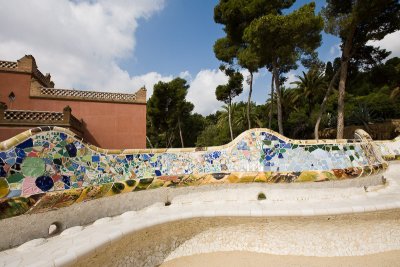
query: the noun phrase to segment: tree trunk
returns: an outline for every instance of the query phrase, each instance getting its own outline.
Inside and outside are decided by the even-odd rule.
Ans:
[[[166,133],[166,148],[168,148],[172,147],[173,142],[175,137],[176,126],[172,129],[171,128],[171,133],[168,137],[168,130]]]
[[[250,72],[250,76],[249,91],[247,107],[247,115],[248,125],[248,129],[251,129],[250,112],[251,110],[251,97],[252,93],[253,79],[253,72]]]
[[[172,143],[174,136],[171,132],[171,135],[168,137],[167,133],[166,136],[167,139],[166,142],[166,148],[168,148],[172,147]]]
[[[268,128],[271,129],[272,125],[273,108],[274,98],[274,74],[272,71],[271,86],[271,101],[270,108],[269,121]]]
[[[315,125],[314,132],[314,136],[317,141],[319,138],[319,127],[322,117],[323,113],[325,112],[326,104],[326,103],[333,88],[334,84],[336,80],[339,75],[340,71],[340,66],[331,80],[321,105],[317,120]]]
[[[338,90],[339,92],[338,99],[338,103],[337,126],[337,139],[343,139],[344,127],[344,106],[345,88],[347,76],[348,65],[350,58],[350,54],[352,46],[354,33],[356,28],[354,22],[350,27],[349,31],[346,37],[342,54],[341,61],[340,77]]]
[[[273,68],[274,76],[276,92],[277,94],[277,102],[278,120],[278,125],[279,133],[282,135],[284,135],[283,128],[283,121],[282,123],[283,118],[282,114],[281,95],[279,81],[278,69],[277,68],[275,63],[273,66]]]
[[[233,132],[232,128],[231,115],[231,100],[229,100],[228,107],[228,119],[230,131],[231,139],[233,142]]]
[[[146,138],[149,143],[150,147],[153,148],[153,146],[150,140],[146,134]]]
[[[183,149],[184,148],[184,144],[182,132],[181,128],[180,117],[178,117],[178,124],[179,132],[181,141],[181,145]]]
[[[347,77],[347,75],[348,61],[343,61],[341,64],[340,78],[339,85],[338,105],[337,124],[337,139],[343,139],[344,127],[344,105],[345,89],[345,85]]]

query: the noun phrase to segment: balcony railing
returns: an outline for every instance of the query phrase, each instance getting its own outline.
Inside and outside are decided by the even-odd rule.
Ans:
[[[71,114],[71,108],[68,106],[63,109],[63,112],[42,111],[20,110],[9,110],[6,105],[0,103],[0,126],[17,127],[26,127],[49,126],[59,126],[69,128],[78,132],[79,133],[83,133],[83,121],[78,119]]]

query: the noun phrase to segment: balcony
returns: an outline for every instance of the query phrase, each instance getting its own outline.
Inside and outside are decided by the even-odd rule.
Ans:
[[[9,128],[14,127],[28,127],[32,128],[40,126],[58,126],[68,128],[77,134],[82,136],[83,132],[83,121],[78,119],[72,115],[71,108],[67,105],[63,110],[63,112],[43,111],[21,110],[13,110],[7,109],[6,105],[0,102],[0,127],[5,127]]]

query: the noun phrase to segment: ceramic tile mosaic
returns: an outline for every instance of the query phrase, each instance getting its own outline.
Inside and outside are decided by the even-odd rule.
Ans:
[[[312,182],[360,177],[380,172],[386,168],[387,164],[377,152],[372,141],[343,140],[336,142],[331,140],[311,141],[290,140],[268,129],[257,129],[246,131],[229,144],[221,147],[182,149],[131,150],[118,151],[100,149],[82,142],[66,129],[55,127],[42,127],[25,132],[0,144],[0,219],[27,213],[41,212],[70,205],[74,203],[122,193],[164,187],[190,186],[214,183],[247,183],[252,182],[275,183]]]
[[[386,160],[400,160],[400,136],[395,139],[390,141],[376,141],[375,143],[379,148],[382,155]]]

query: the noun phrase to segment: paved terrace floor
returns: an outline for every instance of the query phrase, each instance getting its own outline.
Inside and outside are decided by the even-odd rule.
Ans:
[[[203,267],[207,262],[207,266],[252,267],[299,267],[303,266],[308,267],[365,267],[384,267],[399,266],[400,251],[392,251],[360,256],[354,256],[350,257],[346,256],[338,257],[323,257],[280,255],[273,255],[265,253],[261,253],[242,251],[228,251],[226,252],[217,252],[193,255],[179,258],[163,263],[160,267]]]
[[[265,200],[257,200],[258,188],[251,188],[231,190],[225,189],[218,193],[212,192],[204,192],[187,195],[177,196],[168,207],[162,203],[157,203],[139,211],[129,211],[119,216],[103,218],[87,226],[78,226],[67,229],[57,236],[45,239],[36,239],[28,242],[18,247],[0,252],[0,266],[62,266],[79,263],[83,259],[95,251],[100,251],[118,242],[124,237],[148,228],[194,218],[203,218],[222,217],[271,218],[296,217],[309,218],[313,216],[331,216],[347,214],[354,216],[361,216],[368,213],[381,212],[399,213],[400,205],[400,162],[391,162],[385,176],[387,184],[362,188],[325,188],[303,189],[274,189],[267,192]],[[366,251],[367,254],[389,250],[400,249],[400,245],[396,244],[388,249],[383,245],[380,251],[370,252]],[[348,256],[352,253],[343,252],[340,256]],[[165,260],[173,260],[172,256]]]

